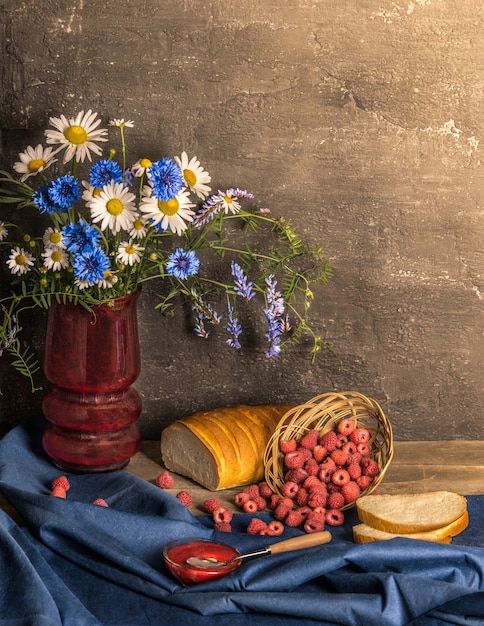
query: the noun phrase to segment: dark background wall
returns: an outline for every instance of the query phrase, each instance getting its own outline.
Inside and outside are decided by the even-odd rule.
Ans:
[[[137,385],[145,405],[139,425],[145,437],[157,438],[164,424],[197,410],[236,403],[302,402],[325,391],[355,389],[378,400],[393,423],[397,439],[483,438],[484,282],[481,140],[483,134],[484,18],[481,0],[337,0],[146,0],[116,1],[3,0],[0,11],[1,71],[0,117],[2,166],[11,165],[25,146],[41,140],[50,116],[72,116],[84,108],[98,111],[105,121],[117,117],[135,120],[130,134],[131,157],[195,153],[212,175],[214,189],[236,186],[252,190],[276,214],[284,214],[313,245],[323,243],[335,276],[317,295],[310,317],[340,358],[324,353],[313,367],[303,345],[276,360],[266,361],[262,348],[235,353],[226,348],[222,336],[205,342],[193,336],[183,319],[164,320],[154,310],[155,292],[146,289],[139,308],[144,369]],[[39,403],[2,364],[1,421],[12,424],[38,409]],[[42,315],[25,331],[42,351]]]

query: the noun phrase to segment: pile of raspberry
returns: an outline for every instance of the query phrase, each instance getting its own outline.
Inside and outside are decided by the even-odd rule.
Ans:
[[[279,447],[284,456],[284,483],[280,490],[282,495],[276,494],[266,482],[248,486],[234,498],[236,506],[247,513],[254,513],[268,509],[272,510],[276,523],[277,535],[282,533],[283,525],[303,528],[306,533],[320,532],[326,525],[337,526],[344,522],[342,507],[357,500],[361,493],[371,485],[380,472],[380,466],[370,455],[370,432],[365,428],[355,426],[355,421],[350,418],[339,421],[335,429],[322,434],[315,429],[309,431],[300,439],[280,440]],[[246,531],[256,534],[274,534],[274,528],[269,529],[261,519],[254,518]]]

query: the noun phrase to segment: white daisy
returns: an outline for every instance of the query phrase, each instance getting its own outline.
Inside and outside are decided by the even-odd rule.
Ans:
[[[89,282],[85,280],[79,279],[77,276],[74,280],[74,284],[81,290],[85,289],[91,286]]]
[[[135,196],[121,183],[110,182],[109,184],[103,187],[98,196],[94,196],[89,203],[93,223],[101,222],[100,227],[103,231],[109,228],[113,234],[117,234],[121,229],[128,231],[132,228],[133,223],[137,216],[136,208],[134,204]]]
[[[20,161],[16,162],[13,167],[16,172],[22,175],[20,180],[24,181],[49,167],[53,163],[57,161],[54,157],[56,153],[51,147],[45,148],[40,144],[33,148],[32,146],[28,146],[25,151],[19,154]]]
[[[126,120],[125,122],[124,118],[116,118],[114,119],[109,121],[109,125],[112,126],[120,127],[121,128],[126,127],[133,128],[135,123],[131,120]]]
[[[134,220],[131,230],[129,232],[130,237],[133,239],[142,239],[146,234],[147,230],[146,223],[147,225],[147,220],[144,216],[140,215]]]
[[[177,157],[174,158],[182,172],[183,178],[186,184],[190,189],[194,193],[201,199],[203,200],[210,194],[211,190],[210,186],[206,183],[211,183],[211,176],[201,167],[200,163],[196,157],[194,157],[189,161],[186,152],[182,152],[181,158]]]
[[[87,112],[81,111],[76,118],[67,119],[63,114],[58,118],[50,118],[49,120],[56,130],[46,130],[45,133],[48,144],[60,144],[61,147],[65,147],[64,163],[66,163],[74,157],[81,163],[87,158],[91,162],[91,151],[100,156],[103,151],[94,143],[107,141],[106,135],[107,129],[98,129],[101,120],[96,118],[98,114],[88,110]]]
[[[6,227],[5,228],[5,223],[2,221],[0,221],[0,241],[3,241],[6,237],[8,235],[8,231]]]
[[[91,200],[92,201],[95,197],[99,197],[101,189],[93,186],[86,181],[82,181],[82,184],[85,189],[82,194],[82,198],[86,203],[88,207]]]
[[[113,273],[109,270],[108,270],[104,272],[104,279],[97,282],[96,284],[102,289],[108,289],[112,287],[113,285],[117,283],[118,279],[118,277]]]
[[[12,248],[9,258],[6,263],[11,271],[11,273],[20,275],[25,274],[30,271],[31,267],[34,263],[34,257],[28,252],[23,248],[17,247],[13,249]]]
[[[44,266],[48,269],[56,272],[66,268],[69,264],[68,257],[65,251],[56,247],[47,247],[43,253],[41,254],[44,259]]]
[[[63,249],[65,248],[65,244],[64,244],[61,231],[52,227],[48,227],[45,231],[43,237],[43,243],[46,248],[48,247],[52,248]]]
[[[175,197],[167,201],[161,201],[151,195],[151,187],[146,185],[143,189],[143,197],[139,209],[146,214],[146,217],[151,220],[153,225],[164,230],[169,229],[179,235],[187,228],[187,222],[192,222],[194,213],[190,208],[195,206],[189,199],[189,192],[183,190]]]
[[[221,200],[221,206],[225,213],[226,214],[230,213],[234,214],[240,211],[241,205],[233,198],[231,189],[224,192],[219,191],[219,196]]]
[[[141,178],[145,173],[148,168],[152,165],[152,161],[146,158],[142,158],[137,161],[131,168],[137,178]]]
[[[130,241],[122,241],[119,246],[117,256],[117,260],[123,264],[132,266],[133,265],[140,262],[141,258],[141,254],[145,248],[137,244]]]

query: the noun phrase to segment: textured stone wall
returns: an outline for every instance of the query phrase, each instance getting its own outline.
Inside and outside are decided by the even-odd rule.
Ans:
[[[130,136],[132,157],[179,154],[183,150],[197,155],[212,175],[214,188],[237,186],[252,190],[276,214],[282,214],[314,244],[323,243],[335,276],[317,295],[311,316],[339,357],[324,353],[312,367],[303,345],[276,360],[266,360],[261,346],[235,353],[225,348],[223,336],[204,341],[193,336],[184,319],[164,320],[154,310],[155,292],[147,288],[139,307],[144,369],[137,385],[145,405],[139,424],[145,436],[156,438],[165,423],[196,410],[235,403],[302,402],[325,391],[355,389],[378,400],[393,423],[397,439],[483,438],[483,348],[484,238],[482,146],[483,125],[484,19],[481,0],[211,0],[146,0],[118,1],[3,0],[0,11],[1,70],[0,117],[2,164],[11,163],[25,146],[40,140],[49,116],[92,108],[108,119],[119,116],[136,121]],[[1,373],[7,384],[0,402],[3,422],[20,420],[39,406],[4,368]],[[42,318],[30,332],[41,350]]]

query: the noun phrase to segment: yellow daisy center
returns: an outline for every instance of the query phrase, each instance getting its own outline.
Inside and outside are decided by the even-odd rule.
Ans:
[[[184,170],[183,171],[183,175],[185,180],[187,184],[191,187],[195,186],[197,181],[197,178],[195,174],[192,170],[186,169]]]
[[[93,197],[99,197],[102,190],[101,188],[93,188],[91,193]]]
[[[136,251],[135,247],[132,245],[127,245],[125,248],[126,253],[132,255],[130,254],[134,254]]]
[[[158,200],[158,207],[161,212],[168,216],[173,216],[178,212],[179,206],[179,201],[175,198],[171,198],[170,200],[164,201]]]
[[[29,162],[28,167],[29,172],[33,173],[38,171],[46,166],[46,162],[42,159],[34,159]]]
[[[62,238],[60,233],[56,232],[54,232],[50,234],[49,239],[50,243],[54,244],[55,245],[59,243],[60,243],[61,239]]]
[[[224,199],[227,204],[231,204],[233,201],[232,197],[230,197],[226,195],[225,194]]]
[[[106,204],[106,208],[108,212],[112,215],[120,215],[123,211],[124,206],[122,202],[118,199],[116,198],[111,198]]]
[[[18,254],[15,258],[15,261],[17,265],[21,266],[25,265],[26,261],[27,261],[26,257],[22,254]]]
[[[80,145],[86,143],[87,139],[88,139],[88,135],[85,129],[81,126],[74,125],[69,127],[64,131],[64,135],[68,142],[75,145]]]
[[[62,256],[60,252],[58,251],[54,251],[51,253],[51,257],[52,261],[56,262],[60,262],[62,258]]]
[[[146,169],[152,165],[152,161],[146,158],[142,158],[139,162],[141,167],[145,169]]]
[[[137,219],[133,222],[132,228],[133,227],[134,230],[142,230],[143,226],[143,224],[141,220]]]

